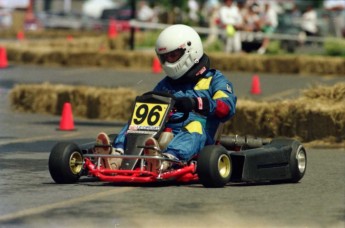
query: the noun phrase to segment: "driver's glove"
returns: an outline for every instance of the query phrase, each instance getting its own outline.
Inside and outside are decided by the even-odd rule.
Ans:
[[[175,105],[174,105],[177,110],[184,113],[194,111],[199,113],[203,115],[207,115],[209,111],[210,107],[208,98],[204,97],[177,97],[179,98],[175,98]]]

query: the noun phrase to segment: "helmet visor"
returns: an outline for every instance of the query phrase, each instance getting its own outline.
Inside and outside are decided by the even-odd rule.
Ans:
[[[179,48],[175,50],[167,53],[161,54],[158,55],[163,65],[166,62],[170,63],[174,63],[180,59],[184,54],[185,53],[185,49]]]

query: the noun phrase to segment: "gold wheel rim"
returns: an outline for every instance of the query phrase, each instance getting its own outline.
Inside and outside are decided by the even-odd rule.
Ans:
[[[223,154],[219,157],[218,162],[218,169],[219,173],[222,178],[225,178],[229,176],[231,171],[231,162],[229,156]]]
[[[82,168],[83,160],[82,155],[78,152],[76,151],[72,153],[70,157],[69,164],[71,170],[73,174],[79,174],[81,172]]]

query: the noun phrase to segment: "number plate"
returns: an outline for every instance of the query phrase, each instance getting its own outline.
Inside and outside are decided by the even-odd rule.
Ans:
[[[129,130],[137,131],[140,130],[146,130],[150,131],[155,130],[159,130],[165,115],[167,111],[168,105],[166,104],[144,103],[138,102],[135,105],[133,115],[130,123]]]

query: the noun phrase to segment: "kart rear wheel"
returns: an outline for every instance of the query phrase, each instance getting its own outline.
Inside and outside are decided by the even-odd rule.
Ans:
[[[83,156],[80,149],[76,144],[67,142],[60,142],[55,145],[52,150],[49,157],[49,161],[48,165],[51,176],[56,183],[63,184],[68,184],[77,182],[80,177],[83,170]]]
[[[228,183],[230,179],[232,172],[232,162],[230,157],[226,149],[221,146],[211,145],[207,146],[199,153],[197,161],[197,173],[200,181],[204,187],[214,187],[212,188],[222,187]]]
[[[290,165],[291,175],[292,177],[290,181],[294,183],[296,183],[300,181],[303,177],[306,171],[307,161],[307,157],[305,148],[299,143],[297,142],[295,142],[292,147],[292,150],[290,158]]]
[[[290,175],[291,177],[288,179],[272,181],[272,182],[277,183],[296,183],[300,181],[303,177],[305,174],[307,166],[307,154],[305,149],[302,144],[298,141],[293,139],[281,138],[277,138],[272,140],[271,144],[283,145],[292,147],[291,148],[291,152],[289,161]]]

